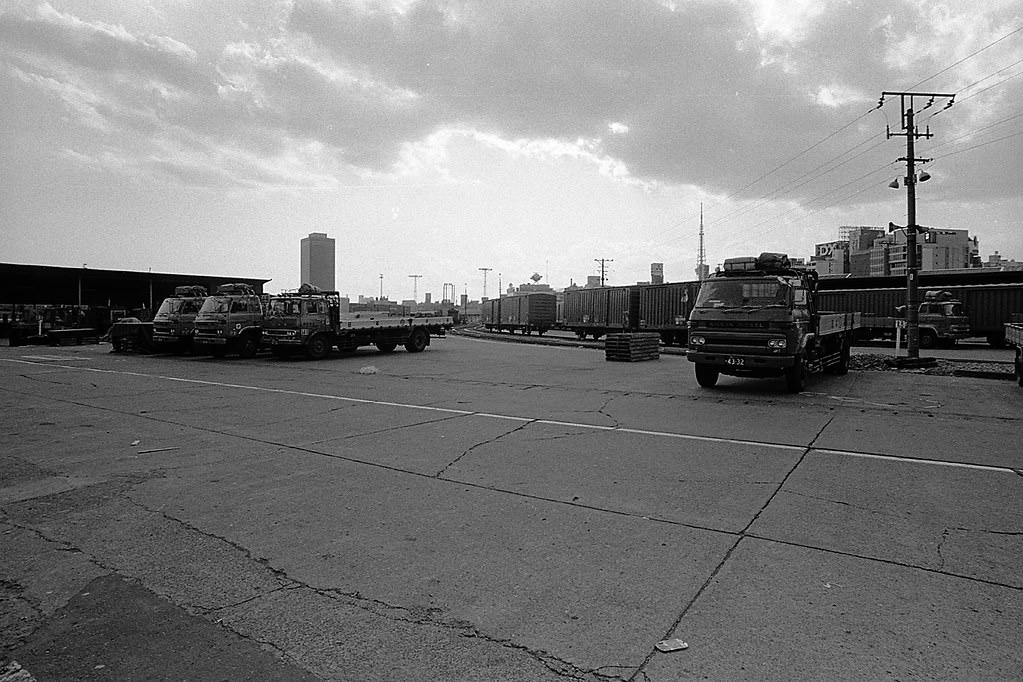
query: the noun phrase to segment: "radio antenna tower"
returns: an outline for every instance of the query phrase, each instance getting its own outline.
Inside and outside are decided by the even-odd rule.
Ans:
[[[705,278],[706,264],[705,266],[706,256],[704,242],[703,205],[701,201],[700,208],[699,248],[698,255],[698,261],[696,271],[698,281],[702,282]]]

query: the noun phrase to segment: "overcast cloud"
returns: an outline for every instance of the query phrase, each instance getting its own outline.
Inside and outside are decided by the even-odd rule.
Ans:
[[[460,258],[442,247],[424,257],[439,267],[435,282],[464,280],[486,263],[515,270],[515,282],[559,256],[557,287],[584,276],[591,263],[578,243],[592,238],[594,256],[616,256],[633,282],[662,247],[692,251],[672,230],[692,230],[698,202],[705,202],[722,252],[752,233],[806,255],[817,241],[833,240],[839,224],[884,224],[901,199],[884,185],[902,171],[903,138],[885,139],[885,125],[901,128],[898,99],[877,108],[882,89],[957,93],[957,105],[944,111],[944,99],[918,116],[937,133],[919,147],[934,163],[928,197],[945,226],[970,230],[1021,260],[1020,166],[1023,153],[1023,20],[1019,2],[819,2],[751,1],[401,2],[301,0],[280,3],[0,2],[0,93],[6,103],[0,121],[12,163],[1,174],[6,261],[78,264],[99,249],[112,260],[103,267],[140,268],[122,243],[126,229],[141,229],[154,243],[144,261],[167,271],[209,270],[213,264],[241,275],[273,277],[280,286],[297,286],[297,236],[325,230],[341,242],[346,294],[373,293],[378,270],[392,263],[376,254],[345,260],[366,243],[353,233],[380,230],[386,219],[397,281],[425,251],[410,251],[419,240],[453,236],[463,249]],[[217,208],[204,219],[198,206],[218,203],[236,206],[238,222],[221,228],[234,239],[259,229],[258,241],[284,242],[274,254],[249,246],[214,258],[170,257],[169,227],[189,235],[208,234]],[[529,191],[538,163],[573,190],[559,200],[590,205],[614,183],[630,193],[615,206],[615,224],[524,224],[559,211],[555,198]],[[491,225],[478,225],[490,195],[472,188],[495,185],[535,208],[509,218],[507,205],[494,204]],[[278,191],[292,218],[286,228],[258,202]],[[96,241],[72,256],[51,244],[87,232]],[[692,253],[679,253],[673,279],[691,278]],[[329,194],[346,194],[340,226],[321,223],[340,207]],[[555,228],[559,239],[539,250],[531,240]],[[392,194],[346,192],[345,187],[390,187]],[[192,218],[167,209],[182,203],[197,204]],[[447,188],[408,196],[409,184]],[[43,229],[50,246],[26,236]],[[415,214],[399,209],[414,198]]]

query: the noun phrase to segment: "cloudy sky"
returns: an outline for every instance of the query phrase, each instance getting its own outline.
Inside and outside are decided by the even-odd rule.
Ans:
[[[395,299],[412,298],[414,273],[423,275],[415,289],[439,297],[446,282],[478,299],[486,266],[488,295],[539,272],[555,288],[586,280],[606,258],[610,284],[649,280],[650,262],[663,262],[667,281],[694,279],[702,203],[708,263],[771,249],[809,256],[815,243],[836,239],[841,226],[906,222],[906,193],[887,184],[905,171],[906,138],[885,136],[902,130],[901,101],[882,91],[955,94],[955,105],[915,97],[916,119],[933,137],[916,140],[932,180],[918,186],[918,223],[967,230],[980,238],[981,252],[1023,260],[1023,4],[1018,0],[548,0],[48,0],[0,0],[0,261],[271,278],[269,292],[299,286],[299,239],[311,232],[326,232],[338,241],[338,290],[353,297],[383,293]]]

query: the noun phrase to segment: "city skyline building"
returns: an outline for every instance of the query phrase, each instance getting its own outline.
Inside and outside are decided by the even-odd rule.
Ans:
[[[335,240],[324,233],[311,233],[301,240],[301,282],[328,291],[336,291],[335,280]]]

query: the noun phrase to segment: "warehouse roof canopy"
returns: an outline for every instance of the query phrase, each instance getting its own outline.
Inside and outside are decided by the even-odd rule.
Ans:
[[[105,306],[134,309],[158,307],[163,299],[174,294],[175,287],[185,285],[201,285],[211,292],[220,284],[235,282],[248,283],[260,294],[269,279],[247,278],[235,276],[215,276],[67,267],[5,263],[0,263],[0,304]]]

